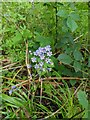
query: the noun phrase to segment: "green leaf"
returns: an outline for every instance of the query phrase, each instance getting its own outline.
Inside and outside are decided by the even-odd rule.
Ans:
[[[79,15],[74,12],[71,12],[73,13],[69,13],[71,14],[69,15],[72,19],[76,21],[80,20],[80,19]]]
[[[76,80],[70,80],[70,84],[73,86],[76,84]]]
[[[14,45],[18,45],[16,44],[21,43],[22,35],[17,31],[15,35],[12,39],[12,44]]]
[[[11,104],[12,107],[12,105],[16,107],[20,107],[24,106],[23,102],[24,103],[21,99],[9,96],[5,94],[4,94],[0,95],[0,97],[1,97],[3,98],[1,99]]]
[[[58,60],[62,62],[62,63],[69,64],[73,61],[71,57],[69,55],[65,54],[61,54],[58,56]]]
[[[23,37],[27,39],[27,38],[31,38],[32,36],[31,32],[27,29],[26,28],[23,32]]]
[[[36,37],[36,41],[39,42],[41,47],[43,47],[47,45],[51,45],[51,38],[42,36],[41,35],[37,35]]]
[[[83,108],[88,109],[88,103],[87,96],[85,91],[79,90],[77,94],[78,99],[80,104],[81,104]]]
[[[88,62],[88,67],[90,67],[90,57],[89,55]]]
[[[76,72],[80,71],[81,69],[81,63],[77,61],[74,61],[74,65],[73,65]]]
[[[77,23],[70,17],[68,17],[67,21],[67,25],[70,29],[73,33],[78,27]]]
[[[68,17],[68,14],[66,10],[59,10],[57,13],[58,16],[66,18]]]
[[[75,60],[80,61],[84,60],[83,59],[83,57],[80,51],[76,50],[73,52],[73,53]]]

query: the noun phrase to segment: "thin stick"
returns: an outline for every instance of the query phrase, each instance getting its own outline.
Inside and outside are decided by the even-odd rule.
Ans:
[[[28,74],[29,79],[28,83],[29,81],[28,85],[29,84],[28,97],[29,99],[30,91],[30,84],[32,79],[30,67],[29,69],[28,65],[29,67],[29,63],[28,50],[28,41],[26,41],[26,63]],[[30,106],[30,105],[29,104],[29,106]]]
[[[28,54],[28,42],[26,42],[26,64],[28,72],[29,78],[32,79],[31,72],[29,68],[28,67],[29,63]]]
[[[40,103],[41,105],[42,97],[42,80],[40,79],[41,86],[40,95]]]
[[[42,80],[52,80],[56,79],[63,80],[87,80],[89,78],[84,78],[72,77],[50,77],[46,78],[42,78]]]
[[[22,70],[24,66],[22,66],[17,72],[14,76],[13,79],[14,80],[18,73]]]
[[[11,68],[2,69],[2,71],[5,71],[13,69],[21,68],[23,66],[19,66]]]
[[[80,36],[75,38],[74,41],[74,42],[83,36],[84,35],[80,35]]]
[[[69,77],[50,77],[48,78],[44,78],[37,80],[35,80],[35,83],[40,82],[41,82],[42,79],[42,81],[49,80],[56,80],[54,79],[61,80],[88,80],[88,78],[81,78]],[[23,85],[29,84],[27,83],[33,79],[28,79],[30,80],[25,80],[25,81],[18,84],[16,84],[16,87]],[[8,88],[6,88],[2,90],[4,90],[5,91],[10,89]],[[7,77],[6,79],[8,79]],[[11,79],[10,77],[9,79]],[[4,76],[4,78],[5,78],[5,77]]]
[[[77,94],[78,91],[83,84],[83,82],[82,82],[75,91],[73,95],[73,96]]]
[[[10,78],[2,76],[2,78],[4,78],[8,80],[12,80],[14,78]],[[14,81],[21,82],[25,81],[24,80],[14,79]]]
[[[10,67],[11,67],[17,64],[18,62],[17,63],[13,63],[5,66],[1,68],[4,69]]]

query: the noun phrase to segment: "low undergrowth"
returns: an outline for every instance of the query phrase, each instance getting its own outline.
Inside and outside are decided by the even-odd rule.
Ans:
[[[68,2],[64,3],[56,2],[43,2],[41,3],[37,2],[33,3],[27,2],[10,2],[2,2],[2,13],[0,13],[2,17],[2,23],[0,26],[2,26],[0,33],[2,36],[2,40],[0,44],[2,44],[2,48],[0,50],[2,53],[1,58],[2,72],[1,76],[2,80],[2,83],[0,87],[1,92],[0,97],[1,105],[2,105],[0,113],[1,115],[1,119],[19,119],[17,118],[26,119],[37,119],[41,120],[48,119],[61,119],[66,118],[71,120],[75,118],[89,118],[89,106],[90,102],[89,97],[90,85],[89,81],[90,77],[90,43],[88,39],[88,3]]]

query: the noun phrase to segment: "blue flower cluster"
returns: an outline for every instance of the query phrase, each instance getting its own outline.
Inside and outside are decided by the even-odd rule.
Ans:
[[[31,56],[31,62],[33,63],[34,67],[39,73],[43,72],[47,72],[53,70],[51,68],[54,66],[53,61],[51,59],[52,54],[50,45],[48,45],[44,47],[40,47],[34,52],[29,51],[29,52]]]
[[[12,93],[16,88],[16,86],[12,86],[10,90],[9,91],[9,95],[13,94]]]

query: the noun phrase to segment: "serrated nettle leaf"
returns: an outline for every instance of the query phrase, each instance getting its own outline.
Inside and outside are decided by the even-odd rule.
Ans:
[[[59,10],[57,13],[58,16],[66,18],[68,17],[68,14],[66,10]]]
[[[73,53],[73,55],[75,59],[75,60],[79,61],[83,61],[83,57],[81,52],[76,49]]]
[[[58,56],[58,60],[62,62],[63,63],[67,64],[71,64],[73,60],[72,59],[69,55],[65,54],[61,54]]]
[[[77,61],[74,61],[74,65],[73,65],[76,72],[80,71],[81,69],[81,63]]]
[[[78,27],[77,23],[69,16],[67,19],[67,25],[70,29],[73,33]]]
[[[85,91],[79,90],[77,94],[78,100],[80,104],[81,104],[83,108],[88,109],[88,103],[87,96]]]

